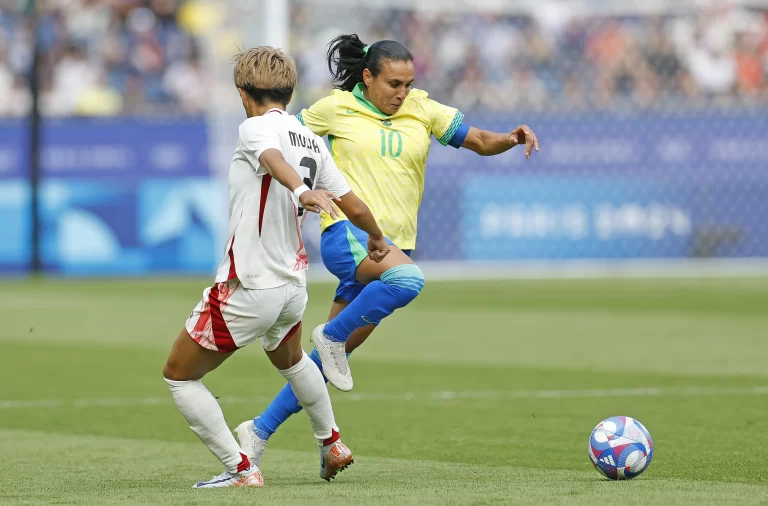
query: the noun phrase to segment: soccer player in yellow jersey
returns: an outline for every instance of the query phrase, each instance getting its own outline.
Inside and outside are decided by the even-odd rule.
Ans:
[[[423,192],[426,163],[433,135],[443,145],[469,149],[481,155],[498,155],[518,145],[525,145],[526,159],[538,148],[538,142],[530,127],[521,126],[508,133],[493,133],[464,124],[462,112],[430,99],[425,91],[413,88],[414,76],[413,57],[407,49],[395,41],[380,41],[368,46],[355,35],[343,35],[329,43],[328,63],[336,88],[331,95],[320,100],[296,116],[316,134],[328,137],[332,155],[353,191],[369,206],[386,237],[396,246],[380,264],[368,259],[367,235],[351,224],[343,214],[335,219],[325,213],[322,218],[321,252],[324,264],[340,281],[327,323],[313,331],[314,349],[311,358],[320,366],[329,382],[341,390],[352,389],[352,380],[346,355],[366,340],[382,319],[414,299],[423,287],[424,279],[420,269],[410,260],[410,252],[416,247],[417,215]],[[302,408],[287,384],[261,416],[245,422],[237,429],[239,441],[253,463],[259,463],[268,439],[287,418]]]

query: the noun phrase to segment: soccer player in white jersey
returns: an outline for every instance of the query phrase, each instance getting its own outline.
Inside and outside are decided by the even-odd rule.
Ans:
[[[307,301],[306,282],[307,259],[300,230],[300,218],[305,211],[337,214],[334,204],[354,223],[369,234],[368,255],[378,263],[389,253],[389,248],[368,207],[353,194],[321,139],[285,111],[296,83],[295,61],[272,47],[258,47],[244,52],[235,57],[234,79],[248,117],[239,127],[239,141],[229,169],[230,219],[224,258],[219,267],[213,286],[204,290],[202,298],[174,343],[163,372],[177,406],[192,429],[227,469],[208,481],[196,483],[195,488],[212,488],[236,486],[263,486],[263,476],[255,463],[251,464],[228,428],[219,405],[201,381],[203,376],[217,367],[237,350],[259,338],[271,362],[288,381],[307,413],[321,451],[321,478],[329,480],[354,461],[351,452],[341,441],[323,375],[301,348],[301,322]]]

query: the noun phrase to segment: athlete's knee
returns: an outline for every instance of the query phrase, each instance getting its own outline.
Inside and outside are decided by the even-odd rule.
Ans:
[[[177,381],[182,381],[186,379],[183,374],[183,372],[176,362],[170,359],[164,364],[162,372],[163,376],[166,380]]]
[[[192,370],[179,360],[172,357],[169,357],[163,368],[163,376],[166,380],[177,381],[192,381],[201,379],[203,375],[200,374],[199,371]]]
[[[381,277],[381,281],[398,291],[401,299],[405,305],[417,297],[423,288],[425,281],[422,271],[416,264],[404,264],[392,268],[384,272]]]

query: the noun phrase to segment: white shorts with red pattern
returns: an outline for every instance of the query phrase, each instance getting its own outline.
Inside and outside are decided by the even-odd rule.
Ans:
[[[306,287],[294,285],[290,283],[276,288],[257,290],[244,288],[236,278],[230,281],[218,283],[204,290],[202,299],[192,312],[186,323],[186,329],[194,340],[205,348],[223,353],[232,352],[249,344],[259,338],[266,351],[273,351],[297,331],[304,313],[308,297]]]

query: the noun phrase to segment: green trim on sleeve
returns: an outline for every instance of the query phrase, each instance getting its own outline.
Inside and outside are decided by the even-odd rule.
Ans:
[[[461,111],[457,111],[451,124],[442,137],[437,140],[441,145],[446,146],[451,140],[455,134],[457,130],[462,123],[464,119],[464,115]]]
[[[304,121],[302,116],[302,112],[299,112],[296,116],[296,117],[300,123],[304,126],[306,126],[305,122]]]

